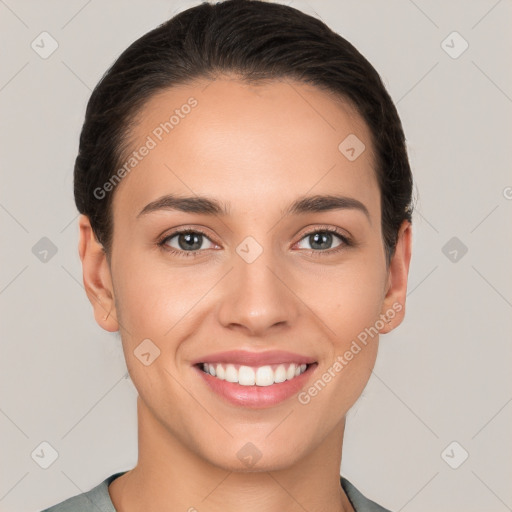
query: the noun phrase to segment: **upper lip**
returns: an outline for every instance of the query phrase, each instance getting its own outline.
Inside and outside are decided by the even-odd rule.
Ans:
[[[276,350],[260,352],[256,352],[239,350],[232,350],[206,355],[194,361],[194,365],[202,363],[227,363],[244,365],[249,366],[259,366],[283,363],[310,364],[316,362],[314,358],[286,351]]]

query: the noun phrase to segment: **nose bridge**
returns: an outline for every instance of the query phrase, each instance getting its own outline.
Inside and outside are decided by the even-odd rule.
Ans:
[[[290,326],[298,315],[298,308],[297,299],[286,286],[286,277],[281,270],[283,267],[277,253],[271,248],[270,241],[271,237],[265,237],[265,245],[259,243],[253,236],[248,236],[236,247],[233,253],[233,270],[230,274],[229,280],[230,284],[226,289],[219,311],[219,321],[226,327],[235,325],[242,326],[252,334],[262,335],[268,329],[275,325]]]

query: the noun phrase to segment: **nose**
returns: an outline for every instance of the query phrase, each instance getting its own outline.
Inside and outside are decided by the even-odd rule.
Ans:
[[[220,305],[217,311],[219,321],[223,327],[233,330],[239,330],[250,336],[264,336],[267,331],[273,331],[277,329],[290,329],[295,323],[300,313],[301,302],[299,290],[294,290],[294,283],[290,270],[286,271],[285,266],[274,257],[271,250],[263,250],[253,262],[250,258],[245,259],[237,253],[233,254],[233,268],[225,280],[220,301]]]

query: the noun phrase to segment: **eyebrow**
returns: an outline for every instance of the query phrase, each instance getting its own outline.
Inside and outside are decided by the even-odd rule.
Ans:
[[[175,210],[190,213],[228,217],[230,209],[228,204],[203,196],[180,196],[173,194],[167,194],[146,205],[138,214],[137,218],[155,211],[164,210]],[[281,211],[282,216],[321,212],[335,210],[354,209],[362,212],[368,219],[371,222],[370,214],[366,206],[357,199],[345,196],[337,195],[316,195],[298,199],[292,203],[285,209]]]

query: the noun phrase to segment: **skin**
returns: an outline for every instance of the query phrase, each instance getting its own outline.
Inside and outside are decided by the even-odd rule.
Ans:
[[[387,268],[381,230],[380,193],[375,175],[370,131],[351,107],[313,86],[282,80],[254,86],[229,76],[172,88],[153,96],[144,107],[131,134],[135,150],[155,128],[192,95],[199,103],[116,187],[113,204],[114,232],[110,259],[96,240],[87,217],[81,215],[79,251],[83,267],[83,281],[98,324],[105,330],[120,333],[128,370],[139,395],[137,400],[139,457],[136,467],[110,484],[109,494],[119,512],[147,510],[270,511],[350,511],[354,510],[338,482],[346,414],[362,393],[374,366],[379,341],[376,335],[307,405],[300,404],[295,396],[275,406],[256,410],[234,406],[212,392],[191,366],[193,360],[215,352],[234,349],[261,351],[280,349],[314,357],[319,364],[307,387],[331,367],[338,355],[343,355],[358,335],[398,303],[404,306],[379,331],[386,334],[403,321],[411,248],[411,224],[402,223],[394,256]],[[231,204],[227,217],[163,210],[136,217],[145,205],[168,193],[205,196]],[[354,198],[367,206],[369,218],[355,208],[283,216],[280,210],[299,197],[335,193]],[[178,228],[199,228],[206,232],[198,257],[178,257],[157,246],[159,236]],[[356,242],[346,247],[335,234],[326,249],[316,248],[310,236],[325,227],[338,228]],[[352,163],[337,148],[351,132],[366,144],[366,150]],[[134,349],[147,337],[160,348],[161,354],[147,367],[134,356]],[[235,249],[249,235],[264,248],[260,256],[249,265]],[[236,455],[247,442],[252,442],[263,456],[254,466],[248,467]],[[177,250],[187,251],[177,236],[167,243]]]

